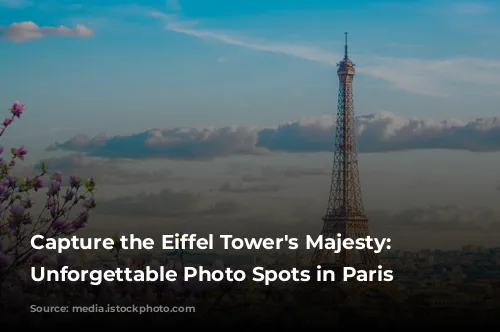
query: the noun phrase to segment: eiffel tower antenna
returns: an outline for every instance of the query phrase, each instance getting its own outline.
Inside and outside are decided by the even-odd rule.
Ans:
[[[355,73],[355,64],[348,58],[347,31],[345,37],[345,51],[343,60],[338,64],[337,74],[339,79],[338,104],[332,177],[327,210],[323,220],[321,235],[326,238],[337,237],[338,233],[343,238],[363,238],[368,236],[368,219],[364,211],[358,169],[358,158],[356,144],[356,129],[354,109],[352,84]],[[334,255],[331,250],[321,249],[315,249],[310,264],[314,270],[318,264],[336,267],[363,265],[371,266],[378,264],[377,258],[372,251],[366,250],[357,251],[353,250],[343,251]]]
[[[348,32],[343,33],[345,34],[345,44],[344,59],[348,59],[348,46],[347,42]]]

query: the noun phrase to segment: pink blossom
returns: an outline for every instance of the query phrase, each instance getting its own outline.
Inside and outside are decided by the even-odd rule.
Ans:
[[[8,117],[9,118],[5,118],[3,122],[3,125],[6,127],[10,125],[13,121],[13,119]]]
[[[79,178],[75,176],[69,176],[69,183],[71,187],[71,188],[75,188],[78,189],[80,185],[80,181],[81,182]]]
[[[60,182],[62,181],[62,177],[60,173],[59,172],[55,172],[52,176],[51,179],[55,180],[56,181]]]
[[[39,176],[37,177],[33,180],[33,186],[35,190],[36,191],[42,188],[43,188],[43,181],[42,177]]]
[[[81,229],[81,228],[85,227],[86,223],[88,222],[89,216],[88,212],[83,212],[73,221],[71,227],[75,230]]]
[[[53,196],[57,195],[59,193],[60,189],[60,187],[61,183],[58,181],[54,179],[50,181],[50,187],[49,194]]]
[[[23,147],[25,146],[20,146],[22,147],[16,148],[13,151],[13,155],[18,158],[22,160],[24,160],[24,156],[26,155],[28,151]]]
[[[3,186],[8,187],[14,187],[16,183],[16,180],[11,176],[13,175],[7,175],[3,181],[1,183]]]
[[[23,221],[25,217],[25,210],[23,206],[19,205],[13,205],[10,210],[11,214],[9,220],[9,225],[11,229],[16,229]]]
[[[68,192],[64,195],[64,199],[67,201],[68,201],[72,200],[75,195],[75,192],[73,191],[66,191]]]
[[[54,222],[52,227],[56,230],[61,230],[65,228],[66,227],[66,223],[62,220],[58,219]]]
[[[11,108],[11,112],[15,117],[20,118],[21,115],[23,114],[25,106],[23,103],[19,101],[15,101],[12,106]]]

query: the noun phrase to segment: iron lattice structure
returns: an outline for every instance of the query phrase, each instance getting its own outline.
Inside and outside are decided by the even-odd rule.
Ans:
[[[337,73],[339,80],[338,109],[337,113],[333,168],[331,186],[326,214],[323,218],[324,223],[321,233],[324,237],[335,237],[340,233],[343,238],[363,238],[369,235],[368,220],[364,210],[362,198],[358,167],[358,158],[356,144],[356,128],[352,85],[355,72],[355,64],[348,58],[347,37],[345,32],[345,50],[344,57],[338,65]],[[354,250],[344,250],[337,254],[329,250],[316,249],[311,260],[311,267],[315,268],[318,264],[336,267],[364,265],[372,266],[378,263],[377,257],[369,250],[358,251]]]

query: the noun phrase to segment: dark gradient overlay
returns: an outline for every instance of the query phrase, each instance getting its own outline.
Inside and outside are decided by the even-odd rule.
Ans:
[[[89,252],[66,252],[53,258],[38,259],[29,265],[56,270],[68,265],[70,269],[114,269],[118,266],[134,269],[158,268],[181,270],[182,266],[202,266],[210,270],[221,270],[228,267],[247,271],[248,280],[243,282],[200,282],[193,280],[174,282],[134,283],[108,281],[94,287],[87,282],[32,282],[29,266],[14,273],[2,284],[2,323],[14,323],[18,326],[47,324],[53,326],[69,322],[79,324],[122,324],[137,323],[184,327],[195,325],[205,328],[240,327],[310,328],[344,326],[400,326],[405,328],[414,325],[437,324],[441,327],[490,324],[496,320],[500,307],[500,289],[498,261],[500,249],[464,247],[462,251],[423,251],[416,253],[393,250],[379,254],[380,264],[394,271],[395,280],[390,282],[275,282],[267,286],[251,280],[253,266],[261,266],[272,270],[308,269],[309,252],[288,250],[276,251],[215,251],[209,252],[192,250],[178,251],[167,250],[141,251],[124,250],[109,252],[101,251],[92,258]],[[64,306],[75,313],[31,313],[35,305],[44,307],[44,311],[55,306]],[[148,312],[114,313],[99,312],[117,306],[140,309],[149,306]],[[151,312],[155,306],[161,306],[182,312]],[[91,309],[74,309],[89,305]],[[221,247],[221,241],[216,241],[216,246]],[[162,246],[159,239],[156,246]],[[159,236],[151,235],[155,240]]]

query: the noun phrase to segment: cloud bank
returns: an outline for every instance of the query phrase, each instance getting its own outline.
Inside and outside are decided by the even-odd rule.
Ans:
[[[168,218],[169,222],[176,220],[182,220],[183,226],[199,231],[204,228],[214,231],[218,228],[227,232],[229,228],[236,233],[251,231],[251,233],[260,232],[269,236],[273,233],[277,235],[283,232],[283,227],[286,227],[288,234],[314,234],[322,226],[320,218],[322,211],[311,209],[310,202],[291,199],[285,202],[277,209],[276,204],[266,204],[263,199],[246,199],[244,203],[237,201],[235,195],[228,199],[221,199],[215,200],[206,195],[189,192],[178,192],[166,189],[159,193],[153,194],[140,194],[136,196],[101,201],[96,211],[99,215],[145,218]],[[394,211],[368,211],[371,227],[380,231],[396,230],[435,232],[482,232],[486,233],[500,230],[498,211],[488,208],[475,206],[467,207],[462,207],[454,205],[436,205],[434,206],[413,207]],[[165,224],[160,224],[159,227],[165,227]],[[201,223],[199,218],[205,218]],[[287,220],[285,226],[282,220]],[[252,229],[248,229],[250,224]]]
[[[273,192],[277,192],[282,188],[278,185],[272,184],[267,184],[249,185],[246,183],[241,181],[239,182],[225,182],[219,189],[220,192],[231,193],[260,193]]]
[[[228,200],[210,201],[200,194],[189,192],[178,192],[168,189],[164,189],[160,193],[144,194],[140,194],[136,196],[123,197],[102,201],[99,207],[98,213],[104,215],[116,215],[134,217],[179,217],[183,218],[193,216],[217,216],[238,213],[242,205],[232,200]]]
[[[42,160],[46,165],[47,169],[51,172],[60,172],[66,175],[71,175],[76,174],[82,177],[88,177],[92,176],[100,183],[111,185],[130,185],[139,183],[143,184],[156,183],[167,179],[172,178],[172,173],[166,169],[159,171],[135,170],[125,169],[123,160],[107,160],[96,158],[92,158],[80,153],[57,158],[50,158]]]
[[[334,118],[330,116],[306,118],[280,125],[276,128],[260,129],[245,127],[152,129],[141,133],[124,136],[109,137],[102,135],[91,138],[85,135],[78,135],[64,142],[52,144],[47,150],[62,150],[86,153],[92,156],[115,158],[152,158],[185,159],[208,159],[239,154],[266,154],[274,151],[297,152],[326,152],[332,150],[335,129]],[[482,118],[466,123],[454,120],[440,121],[402,117],[388,112],[382,112],[357,117],[358,149],[361,153],[365,152],[369,153],[423,149],[449,149],[481,152],[500,151],[500,117]]]
[[[10,26],[0,27],[0,36],[11,41],[19,42],[53,36],[76,37],[82,38],[94,36],[93,30],[83,25],[78,24],[72,29],[65,26],[53,27],[40,27],[32,21],[24,21],[26,22],[12,23]]]

